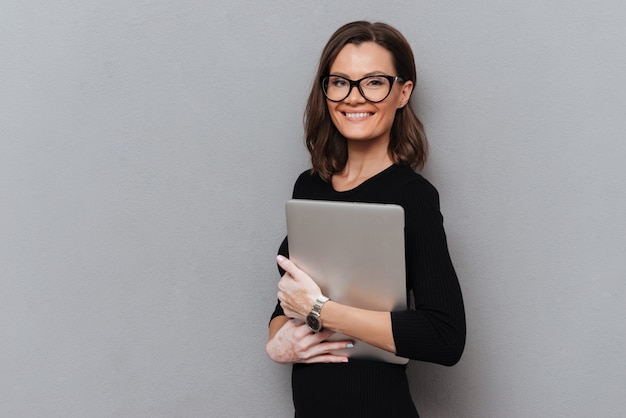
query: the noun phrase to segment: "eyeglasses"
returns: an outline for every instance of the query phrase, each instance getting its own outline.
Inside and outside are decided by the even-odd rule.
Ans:
[[[357,80],[351,80],[341,76],[333,75],[325,76],[320,79],[322,90],[329,101],[338,102],[345,100],[350,94],[353,88],[356,87],[360,93],[367,101],[375,103],[381,102],[388,97],[395,82],[404,82],[405,80],[397,76],[379,75],[367,76]]]

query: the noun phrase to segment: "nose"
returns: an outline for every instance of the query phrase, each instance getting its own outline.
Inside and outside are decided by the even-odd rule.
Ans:
[[[348,95],[344,101],[349,104],[362,103],[366,101],[366,100],[361,93],[357,85],[353,85],[351,86],[350,87],[350,91]]]

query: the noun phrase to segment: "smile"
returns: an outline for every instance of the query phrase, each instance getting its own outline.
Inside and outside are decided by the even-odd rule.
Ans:
[[[373,115],[373,113],[344,113],[344,114],[347,118],[352,119],[365,118]]]

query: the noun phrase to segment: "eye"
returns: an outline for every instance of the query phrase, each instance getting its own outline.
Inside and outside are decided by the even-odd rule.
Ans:
[[[384,86],[388,84],[388,82],[386,78],[378,76],[374,76],[372,77],[368,77],[368,78],[364,80],[365,86],[365,87],[370,88],[376,88]]]
[[[348,84],[347,80],[343,79],[342,77],[332,76],[330,77],[329,78],[329,83],[328,81],[329,86],[334,87],[341,88],[347,86]]]

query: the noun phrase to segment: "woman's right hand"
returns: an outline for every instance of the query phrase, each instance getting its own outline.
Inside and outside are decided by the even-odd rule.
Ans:
[[[347,356],[332,354],[331,351],[348,348],[352,348],[352,341],[325,341],[335,332],[327,330],[324,330],[318,333],[313,333],[306,324],[298,324],[294,319],[287,319],[286,321],[267,342],[266,347],[266,352],[271,359],[279,363],[289,364],[292,363],[339,363],[349,361]]]

